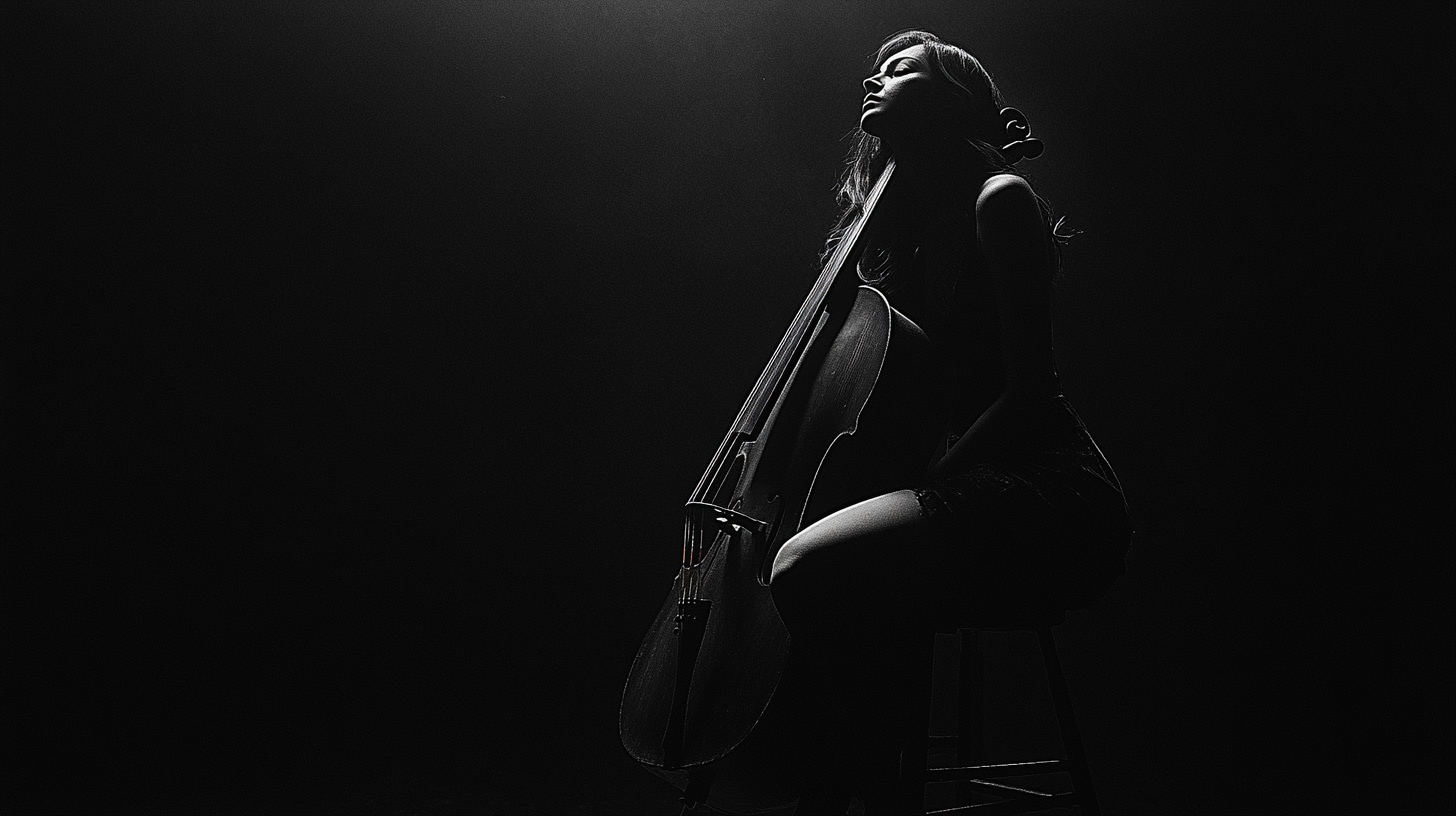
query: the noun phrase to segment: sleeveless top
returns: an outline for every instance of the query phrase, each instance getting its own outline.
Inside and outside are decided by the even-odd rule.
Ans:
[[[1049,602],[1076,609],[1098,600],[1122,572],[1133,531],[1121,487],[1112,470],[1060,388],[1054,368],[1048,371],[1043,396],[1016,414],[992,449],[970,458],[953,473],[912,485],[926,515],[949,518],[950,537],[973,543],[1009,578],[1034,578],[1049,591]],[[936,347],[949,400],[944,452],[998,399],[1005,387],[996,293],[976,242],[974,214],[959,211],[932,219],[907,239],[887,249],[867,249],[859,264],[860,279],[884,293],[893,307],[917,324]]]

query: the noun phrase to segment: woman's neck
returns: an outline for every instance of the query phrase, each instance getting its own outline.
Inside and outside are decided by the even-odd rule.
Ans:
[[[922,135],[918,138],[898,140],[887,144],[899,167],[920,171],[938,170],[943,173],[947,167],[960,167],[965,165],[972,147],[962,135],[954,133],[933,133]]]
[[[898,231],[927,220],[948,210],[961,210],[972,206],[981,184],[989,174],[966,154],[970,147],[962,144],[962,150],[956,151],[953,145],[918,146],[908,150],[895,149],[892,155],[896,163],[893,193],[887,203]]]

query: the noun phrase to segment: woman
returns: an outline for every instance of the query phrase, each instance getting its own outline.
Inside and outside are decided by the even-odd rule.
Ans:
[[[1019,111],[1005,107],[991,77],[970,54],[925,32],[907,31],[890,38],[879,50],[841,194],[847,205],[830,247],[858,214],[870,187],[891,156],[896,160],[895,194],[881,201],[868,248],[858,262],[859,276],[926,333],[943,361],[952,404],[942,455],[919,482],[830,513],[792,537],[775,556],[770,583],[773,599],[792,637],[788,665],[768,710],[748,740],[724,761],[709,804],[751,810],[799,798],[799,813],[823,807],[842,814],[851,794],[885,808],[898,763],[896,702],[923,664],[916,654],[930,625],[972,626],[984,615],[1027,606],[1074,608],[1093,602],[1120,573],[1132,530],[1116,478],[1059,389],[1051,345],[1051,290],[1059,255],[1048,208],[1011,164],[1042,152]]]

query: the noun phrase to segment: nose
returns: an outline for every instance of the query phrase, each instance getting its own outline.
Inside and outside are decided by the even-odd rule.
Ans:
[[[877,75],[866,78],[863,82],[863,86],[867,92],[871,93],[879,89],[882,85]]]

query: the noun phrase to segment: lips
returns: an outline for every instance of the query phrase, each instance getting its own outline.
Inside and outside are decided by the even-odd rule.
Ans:
[[[877,97],[873,96],[867,96],[862,106],[862,109],[868,107],[872,104],[879,102],[881,100]]]

